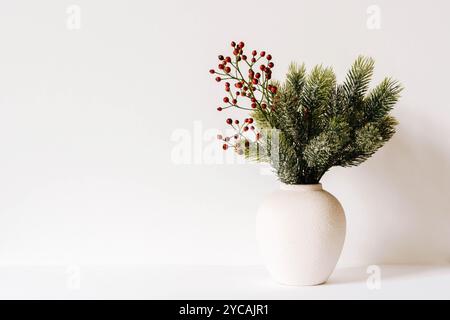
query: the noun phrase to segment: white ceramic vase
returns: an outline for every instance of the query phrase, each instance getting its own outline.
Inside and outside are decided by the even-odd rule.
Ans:
[[[346,222],[342,206],[335,197],[323,189],[321,184],[307,185],[293,185],[281,184],[280,189],[268,196],[259,208],[257,218],[257,240],[268,270],[276,281],[282,284],[302,286],[307,285],[317,285],[326,282],[335,267],[340,255],[345,238]]]

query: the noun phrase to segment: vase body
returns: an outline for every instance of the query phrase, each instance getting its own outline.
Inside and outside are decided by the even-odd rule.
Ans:
[[[341,253],[345,237],[346,223],[343,207],[335,197],[323,189],[321,184],[307,185],[290,185],[282,184],[278,190],[267,197],[258,210],[256,225],[257,239],[263,258],[269,271],[274,279],[281,284],[302,286],[303,285],[315,285],[325,283],[334,269]]]

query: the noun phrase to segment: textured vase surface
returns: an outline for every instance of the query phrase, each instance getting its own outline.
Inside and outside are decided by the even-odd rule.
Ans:
[[[291,185],[281,184],[280,189],[269,195],[261,205],[258,211],[256,224],[257,238],[261,252],[270,273],[275,280],[281,284],[302,286],[307,285],[317,285],[326,282],[336,266],[344,243],[346,228],[346,222],[343,208],[337,199],[332,194],[322,189],[322,184],[306,185]]]

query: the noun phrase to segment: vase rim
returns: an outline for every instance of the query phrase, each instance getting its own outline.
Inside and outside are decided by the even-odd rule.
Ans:
[[[298,191],[315,191],[322,190],[322,185],[321,183],[315,184],[288,184],[282,183],[280,184],[280,188],[281,190]]]

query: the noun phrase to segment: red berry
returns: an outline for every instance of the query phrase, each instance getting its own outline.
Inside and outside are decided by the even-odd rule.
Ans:
[[[225,91],[228,92],[230,91],[230,88],[229,87],[225,87]]]
[[[256,98],[251,98],[251,102],[256,102]]]
[[[270,91],[274,94],[278,93],[277,92],[277,87],[273,86],[270,88]]]
[[[249,148],[250,144],[250,143],[247,139],[245,142],[245,147],[248,148]]]
[[[258,79],[262,76],[261,75],[260,73],[256,73],[255,76],[256,79]]]
[[[232,48],[233,47],[237,46],[236,45],[236,44],[233,40],[231,43]]]
[[[219,112],[223,110],[223,108],[222,107],[218,107],[217,110],[218,112],[219,110]]]
[[[265,71],[266,68],[265,65],[261,65],[260,68],[261,71]]]
[[[241,48],[241,49],[245,46],[244,42],[241,41],[239,44],[239,48]]]
[[[214,79],[218,82],[222,81],[221,80],[221,77],[217,77]]]
[[[219,55],[218,58],[220,60],[224,60],[224,56],[223,55]]]
[[[246,126],[243,128],[244,132],[248,131],[250,129]]]
[[[255,63],[256,61],[255,57],[254,59],[253,57],[251,60],[252,63]]]
[[[225,59],[226,62],[229,63],[231,62],[231,59],[228,55]]]
[[[253,56],[256,56],[257,55],[257,51],[255,50],[253,50],[252,53]]]
[[[225,69],[224,69],[226,73],[228,73],[232,70],[231,69],[230,67],[225,67]]]
[[[249,124],[253,123],[254,119],[253,121],[253,118],[248,118],[248,122]]]
[[[234,122],[235,124],[239,124],[239,120],[235,120]]]
[[[274,63],[273,62],[269,62],[268,66],[269,68],[273,68],[274,67]]]
[[[241,92],[237,91],[235,92],[238,97],[240,94],[240,93]]]
[[[258,85],[258,81],[255,77],[253,80],[252,78],[252,83],[256,85],[257,83]]]
[[[225,85],[226,87],[230,87],[230,83],[228,82],[226,82]]]
[[[236,105],[237,104],[237,100],[235,99],[233,99],[232,102],[233,105]]]
[[[268,59],[266,60],[271,60],[272,58],[272,57],[269,53],[266,58]]]
[[[237,82],[235,85],[236,88],[242,88],[243,86],[244,85],[240,82]]]
[[[264,57],[266,53],[264,52],[266,51],[261,51],[260,54],[261,57]]]
[[[222,64],[219,64],[218,67],[221,71],[222,70],[226,67]]]
[[[245,60],[247,60],[247,56],[246,55],[242,55],[242,59]]]
[[[236,48],[234,51],[233,49],[233,54],[236,55],[240,54],[239,53],[239,52]]]
[[[229,102],[229,98],[228,97],[224,97],[223,100],[226,104],[227,103]]]
[[[256,127],[252,126],[249,128],[253,131],[255,128]]]
[[[264,102],[262,105],[261,103],[261,107],[263,110],[267,108],[267,106]]]
[[[252,103],[251,105],[251,109],[252,107],[253,109],[257,107],[257,104],[256,103]]]
[[[227,118],[226,121],[227,124],[231,125],[232,123],[232,119],[231,118]]]
[[[222,150],[227,150],[228,149],[228,145],[227,144],[223,144],[222,148],[224,149]]]
[[[209,72],[210,74],[214,74],[215,72],[215,70],[214,69],[210,69]]]

